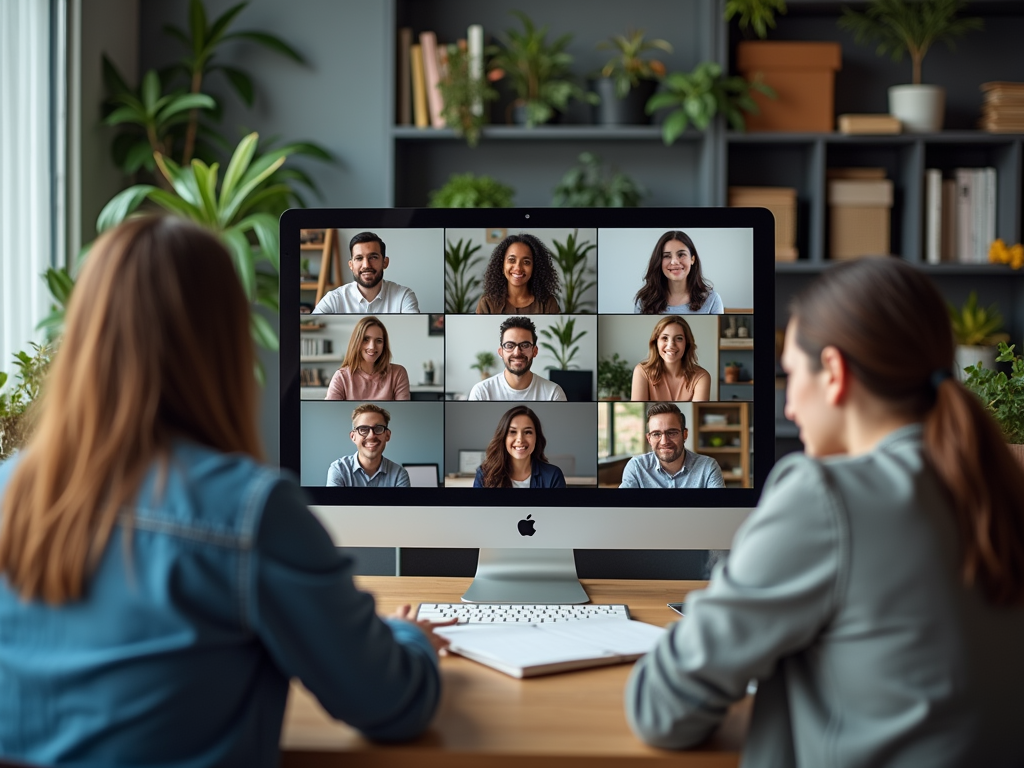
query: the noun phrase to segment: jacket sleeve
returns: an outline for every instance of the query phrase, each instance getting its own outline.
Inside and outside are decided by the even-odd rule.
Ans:
[[[352,560],[336,548],[325,530],[308,509],[299,488],[293,482],[281,479],[271,490],[255,535],[245,615],[280,670],[287,676],[299,678],[333,717],[345,721],[369,737],[382,740],[400,740],[414,737],[427,726],[435,711],[440,695],[440,676],[436,656],[426,636],[409,622],[385,622],[376,615],[373,597],[356,589],[351,578]]]
[[[760,504],[737,533],[729,560],[717,567],[707,590],[689,595],[685,618],[678,622],[634,668],[626,689],[626,711],[632,729],[643,741],[656,746],[675,748],[691,747],[705,740],[722,721],[730,704],[744,697],[749,680],[769,680],[780,659],[810,646],[829,621],[834,610],[847,546],[844,522],[820,464],[800,455],[785,459],[773,470]]]

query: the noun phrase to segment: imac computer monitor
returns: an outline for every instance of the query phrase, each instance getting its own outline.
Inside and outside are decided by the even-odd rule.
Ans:
[[[571,603],[588,600],[576,577],[572,549],[724,549],[757,500],[774,459],[774,219],[765,208],[539,209],[291,209],[281,218],[281,464],[298,475],[315,511],[340,546],[480,547],[477,576],[464,599],[473,602]]]

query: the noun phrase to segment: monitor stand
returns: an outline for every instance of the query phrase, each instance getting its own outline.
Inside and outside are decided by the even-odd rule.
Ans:
[[[543,549],[521,548],[498,549],[480,548],[476,577],[462,598],[462,602],[473,603],[577,604],[590,602],[578,578],[572,549]]]

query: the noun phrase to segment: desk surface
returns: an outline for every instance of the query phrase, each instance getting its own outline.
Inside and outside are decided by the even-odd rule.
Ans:
[[[680,753],[655,749],[639,743],[627,726],[623,708],[623,691],[631,666],[627,664],[518,680],[466,659],[451,655],[441,661],[444,689],[440,708],[432,726],[422,737],[408,744],[383,746],[366,742],[356,731],[330,718],[301,684],[293,683],[287,706],[281,743],[283,768],[359,767],[474,768],[485,765],[506,768],[523,764],[528,757],[530,768],[639,766],[673,766],[677,768],[737,765],[748,718],[749,701],[734,707],[716,736],[701,749]],[[662,626],[672,623],[674,614],[664,603],[680,600],[689,590],[703,587],[703,582],[681,581],[582,580],[593,603],[626,603],[635,619]],[[358,586],[375,594],[381,614],[391,613],[401,603],[458,602],[471,579],[422,577],[358,577]]]

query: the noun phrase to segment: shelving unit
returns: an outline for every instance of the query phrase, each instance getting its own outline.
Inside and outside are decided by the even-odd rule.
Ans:
[[[699,454],[711,456],[720,464],[727,487],[750,487],[752,462],[751,454],[752,436],[750,413],[752,404],[735,402],[693,403],[693,423],[689,429],[692,434],[694,449]],[[719,421],[724,423],[711,423]]]
[[[326,293],[341,285],[342,275],[340,257],[340,248],[336,229],[326,229],[324,233],[323,243],[304,243],[299,246],[301,251],[315,251],[321,253],[321,260],[317,280],[300,282],[300,291],[315,291],[314,307],[321,300]]]

